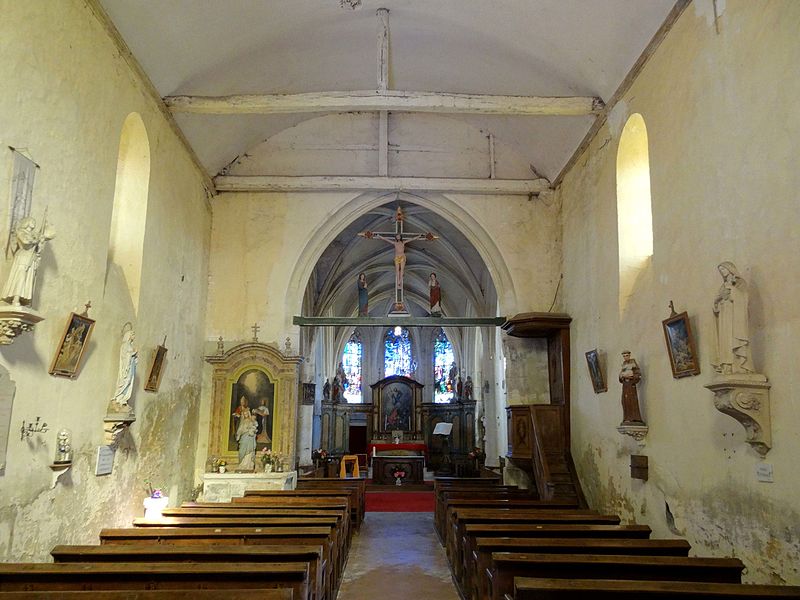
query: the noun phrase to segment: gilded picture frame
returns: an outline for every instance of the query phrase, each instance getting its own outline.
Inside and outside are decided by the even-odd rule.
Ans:
[[[673,377],[677,379],[700,374],[701,371],[694,338],[689,318],[687,312],[683,312],[671,316],[662,321],[662,325]]]
[[[74,379],[78,376],[85,351],[89,344],[95,321],[87,316],[72,312],[69,317],[65,328],[58,345],[49,370],[50,375]]]
[[[151,363],[145,383],[144,390],[150,392],[157,392],[159,388],[164,371],[168,348],[162,345],[157,345],[153,355],[153,359]]]

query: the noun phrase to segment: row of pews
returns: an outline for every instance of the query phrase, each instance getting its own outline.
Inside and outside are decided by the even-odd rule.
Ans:
[[[72,598],[106,600],[133,600],[226,598],[232,600],[257,597],[264,600],[335,600],[354,532],[359,528],[364,517],[365,481],[350,479],[300,479],[296,491],[253,491],[228,503],[185,503],[179,508],[167,509],[160,520],[135,519],[132,528],[101,529],[98,545],[58,545],[51,551],[53,563],[0,563],[0,595],[4,598]]]
[[[690,557],[690,544],[684,539],[650,539],[651,529],[644,525],[623,525],[617,515],[602,514],[567,503],[533,499],[529,491],[499,484],[495,478],[438,478],[435,482],[436,506],[434,520],[436,532],[446,551],[456,585],[464,600],[607,600],[620,598],[736,599],[800,598],[800,587],[753,585],[741,585],[742,562],[737,559]]]

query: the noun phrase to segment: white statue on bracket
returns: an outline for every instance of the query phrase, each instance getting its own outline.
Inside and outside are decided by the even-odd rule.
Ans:
[[[716,339],[715,356],[712,364],[716,372],[711,384],[705,386],[714,393],[714,404],[717,409],[740,422],[745,428],[747,435],[746,441],[763,457],[772,447],[769,386],[765,375],[756,372],[752,362],[749,327],[749,297],[747,284],[734,264],[726,260],[717,266],[723,281],[714,300],[712,309],[715,319]]]
[[[55,238],[55,232],[48,223],[45,212],[41,227],[37,227],[36,219],[29,216],[20,219],[12,235],[10,246],[13,255],[13,259],[7,280],[0,295],[4,303],[0,307],[0,344],[11,344],[20,333],[33,330],[34,325],[44,319],[31,306],[35,286],[35,282],[43,250],[47,242]]]
[[[123,334],[119,354],[119,363],[115,389],[108,406],[107,414],[104,420],[105,424],[106,444],[115,448],[124,430],[136,419],[133,409],[129,404],[134,388],[136,368],[138,360],[138,352],[134,346],[135,334],[132,324],[128,321],[123,328]]]

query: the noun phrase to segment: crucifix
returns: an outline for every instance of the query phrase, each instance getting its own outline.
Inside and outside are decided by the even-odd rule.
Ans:
[[[253,342],[258,342],[258,333],[261,327],[257,324],[259,323],[254,323],[254,324],[251,328],[253,331]]]
[[[433,241],[439,237],[430,232],[422,233],[404,233],[404,214],[402,208],[398,205],[394,218],[395,224],[395,232],[377,232],[367,231],[357,234],[367,239],[376,239],[387,242],[394,247],[395,287],[395,302],[389,315],[400,316],[409,316],[404,304],[404,294],[403,282],[406,262],[405,247],[409,242],[421,240]]]

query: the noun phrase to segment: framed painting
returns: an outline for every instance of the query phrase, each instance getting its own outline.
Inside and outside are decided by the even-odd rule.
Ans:
[[[597,349],[593,349],[585,353],[590,378],[595,393],[602,393],[607,391],[607,384],[601,366]]]
[[[72,312],[69,316],[66,327],[58,345],[57,349],[49,370],[50,375],[72,378],[77,378],[83,356],[90,340],[95,321],[87,316]]]
[[[154,392],[158,391],[163,373],[165,361],[166,360],[167,348],[162,345],[158,345],[155,350],[144,388],[145,391]]]
[[[231,452],[238,450],[240,440],[254,433],[248,430],[248,421],[255,420],[257,426],[255,430],[255,445],[258,450],[265,448],[272,449],[274,434],[273,430],[275,391],[275,384],[270,378],[265,371],[254,366],[242,371],[232,384],[229,402],[229,412],[230,418],[227,438],[226,451]]]
[[[700,368],[694,339],[687,312],[683,312],[679,314],[674,314],[662,322],[673,378],[680,378],[700,374]]]

